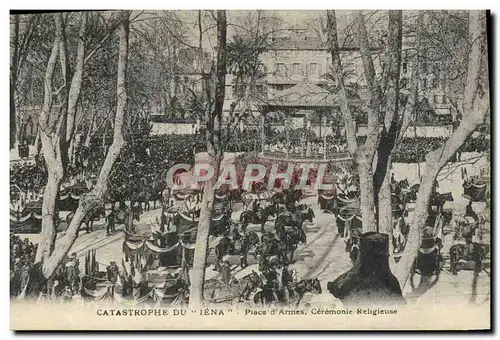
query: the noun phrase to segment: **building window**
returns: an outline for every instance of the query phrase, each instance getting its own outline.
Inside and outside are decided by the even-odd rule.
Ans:
[[[293,66],[293,70],[292,68],[293,75],[299,75],[300,73],[300,64],[298,63],[294,63]]]
[[[318,73],[318,64],[316,63],[311,63],[309,66],[309,74],[313,75],[317,75]]]
[[[232,97],[233,99],[240,98],[243,96],[245,88],[244,85],[239,85],[238,89],[234,84],[232,87]]]
[[[284,85],[280,84],[278,85],[276,85],[276,91],[279,92],[284,90]]]
[[[282,63],[277,63],[276,66],[276,73],[279,75],[284,75],[285,73],[285,65]]]
[[[407,71],[407,64],[408,63],[404,62],[402,64],[402,69],[403,73],[406,73]]]
[[[448,102],[447,97],[445,96],[443,96],[442,101],[443,104],[447,104]]]
[[[263,98],[265,94],[264,91],[264,85],[256,85],[253,95],[259,98]]]
[[[439,103],[439,95],[434,95],[434,103],[437,103],[435,104]]]

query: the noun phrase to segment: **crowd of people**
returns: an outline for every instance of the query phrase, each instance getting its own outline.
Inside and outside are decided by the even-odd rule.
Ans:
[[[23,287],[25,287],[27,283],[29,275],[29,271],[35,262],[35,258],[37,249],[37,245],[32,243],[27,238],[23,239],[13,234],[10,234],[10,293],[11,297],[18,296],[22,291]]]
[[[43,280],[41,291],[35,293],[34,297],[36,297],[54,302],[70,302],[76,298],[80,298],[82,294],[81,285],[83,274],[81,271],[81,265],[76,253],[72,251],[61,263],[56,270],[52,277],[47,280]],[[35,261],[38,245],[31,242],[27,238],[23,239],[11,233],[10,240],[11,257],[10,262],[10,298],[23,297],[29,297],[31,293],[28,287],[29,279],[36,280],[36,274],[33,270],[35,265]],[[107,277],[102,280],[107,280],[112,283],[116,283],[118,267],[113,260],[106,268]]]

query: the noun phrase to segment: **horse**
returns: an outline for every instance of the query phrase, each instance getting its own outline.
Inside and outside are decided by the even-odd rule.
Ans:
[[[249,299],[249,296],[261,285],[261,280],[258,274],[254,271],[253,271],[238,280],[234,279],[227,285],[216,279],[210,279],[205,281],[204,286],[204,295],[209,303],[213,303],[234,302],[232,301],[242,302]]]
[[[280,240],[276,239],[273,233],[266,232],[262,235],[260,243],[255,246],[254,256],[256,259],[260,259],[261,263],[258,265],[262,264],[262,261],[266,261],[268,257],[276,257],[278,260],[278,262],[286,263],[287,261],[285,254],[286,248],[284,244]]]
[[[282,204],[286,205],[293,204],[300,201],[303,197],[303,191],[301,190],[296,190],[286,189],[285,191],[279,192],[275,194],[271,197],[271,201],[277,204]]]
[[[408,179],[406,177],[404,180],[392,182],[394,183],[392,185],[396,192],[397,189],[398,190],[408,189],[409,185]]]
[[[292,263],[294,253],[299,243],[306,244],[307,239],[305,234],[301,226],[296,226],[288,227],[288,229],[286,225],[278,224],[276,226],[276,232],[282,244],[284,245],[285,249],[289,254],[288,263]]]
[[[446,192],[448,193],[437,193],[431,196],[430,202],[429,205],[431,206],[435,206],[438,208],[438,212],[442,212],[443,207],[446,202],[453,202],[454,200],[451,192]]]
[[[313,223],[313,219],[315,218],[315,214],[312,208],[308,207],[306,204],[302,204],[297,206],[296,207],[296,211],[299,215],[303,222],[304,221],[308,221],[311,223]]]
[[[275,222],[275,230],[280,226],[285,225],[297,227],[301,227],[303,223],[304,220],[302,218],[300,213],[293,213],[289,211],[283,211],[277,215]]]
[[[458,265],[460,260],[470,261],[474,261],[475,265],[474,271],[478,273],[482,270],[482,262],[490,252],[490,245],[473,242],[466,244],[456,244],[450,247],[450,271],[452,275],[458,275]]]
[[[104,204],[99,204],[88,212],[83,218],[81,224],[86,226],[86,229],[85,227],[87,233],[93,232],[93,223],[94,221],[98,221],[101,217],[105,217],[105,211]],[[75,212],[70,212],[66,217],[66,222],[68,226],[69,226],[71,222],[75,215]]]
[[[400,217],[393,221],[392,236],[392,241],[395,254],[396,253],[403,250],[406,244],[407,238],[409,231],[409,227],[402,216],[400,216]]]
[[[415,203],[417,200],[417,195],[419,191],[420,187],[420,184],[417,183],[409,187],[407,190],[403,190],[404,197],[406,202],[409,203]]]
[[[305,294],[309,293],[316,294],[321,294],[322,290],[319,279],[315,277],[315,279],[302,280],[294,285],[292,284],[290,288],[284,287],[281,289],[289,289],[290,297],[290,302],[293,301],[295,306],[298,307],[303,298]],[[284,296],[283,291],[273,291],[270,289],[263,289],[254,295],[254,304],[269,304],[275,302],[284,302],[283,299]],[[276,297],[277,297],[279,301],[276,301]]]
[[[260,240],[256,232],[252,231],[248,232],[245,234],[240,234],[237,228],[233,228],[232,240],[234,253],[240,255],[240,265],[242,269],[248,266],[247,256],[248,252],[251,248],[255,248],[259,244]]]
[[[259,209],[260,215],[258,212],[250,211],[245,211],[241,213],[239,221],[241,222],[243,231],[245,231],[249,223],[250,224],[261,224],[261,231],[263,234],[265,230],[264,227],[267,221],[270,216],[276,216],[276,209],[275,205],[269,205],[263,209]]]

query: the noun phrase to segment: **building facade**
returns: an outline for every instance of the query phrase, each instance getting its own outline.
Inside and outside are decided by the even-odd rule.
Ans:
[[[319,93],[296,93],[304,97],[316,96],[322,92],[326,98],[330,95],[335,82],[331,68],[331,56],[326,42],[305,29],[290,29],[279,37],[270,38],[268,50],[260,56],[263,71],[261,77],[257,80],[247,96],[246,103],[242,103],[237,84],[237,76],[230,71],[226,76],[224,115],[228,117],[230,110],[246,110],[252,113],[245,115],[245,123],[249,125],[258,125],[262,123],[260,116],[270,110],[262,109],[272,104],[273,111],[278,111],[274,123],[279,124],[281,120],[280,107],[276,103],[279,99],[286,109],[287,96],[307,88]],[[452,124],[457,118],[456,111],[447,96],[446,86],[440,79],[440,64],[427,62],[421,63],[419,73],[419,109],[414,124],[418,126],[432,126],[433,135],[443,133],[448,135]],[[347,86],[352,88],[359,100],[368,103],[361,55],[352,40],[350,44],[340,40],[340,53],[345,76],[344,80]],[[171,90],[175,92],[174,98],[184,98],[185,103],[195,92],[202,98],[206,82],[196,69],[195,58],[192,58],[192,70],[188,67],[184,67],[184,72],[177,79]],[[404,35],[401,68],[401,92],[408,94],[412,70],[415,66],[415,56],[413,51],[414,37]],[[374,64],[377,74],[381,75],[384,65],[383,44],[374,43],[379,47],[374,48]],[[314,112],[308,112],[307,107],[302,110],[295,108],[294,113],[312,119],[312,129],[318,131],[318,124],[323,124]],[[327,103],[331,114],[341,114],[338,103]],[[367,123],[362,118],[359,122],[359,133],[363,134],[363,125]],[[419,128],[416,134],[420,135],[429,129]],[[326,126],[323,131],[332,131],[332,126]],[[327,125],[334,122],[330,120]]]

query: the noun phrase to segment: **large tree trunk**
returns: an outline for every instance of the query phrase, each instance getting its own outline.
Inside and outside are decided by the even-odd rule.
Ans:
[[[207,128],[206,135],[208,153],[215,171],[212,180],[206,182],[204,190],[196,243],[196,247],[192,271],[189,304],[190,309],[197,309],[203,307],[203,295],[205,276],[205,272],[208,249],[209,231],[211,221],[214,199],[214,185],[217,181],[220,163],[223,155],[221,136],[221,123],[225,92],[226,58],[226,37],[227,31],[225,11],[217,11],[217,61],[214,112],[210,115],[206,115],[206,124]],[[208,127],[213,127],[211,132]]]
[[[117,78],[117,105],[114,122],[114,129],[113,142],[107,154],[96,185],[92,191],[83,198],[64,236],[58,241],[57,246],[50,255],[45,246],[38,248],[37,259],[44,258],[43,271],[45,278],[50,277],[70,250],[78,235],[78,230],[85,216],[95,207],[100,204],[107,189],[107,182],[113,166],[125,144],[123,137],[123,124],[127,103],[126,80],[128,52],[129,22],[129,11],[123,11],[120,18],[121,24],[119,32],[120,41],[119,46],[119,54]],[[60,170],[61,161],[54,156],[54,152],[50,145],[50,140],[43,131],[41,135],[44,146],[44,155],[48,155],[47,164],[49,172],[49,180],[44,197],[42,209],[45,219],[45,213],[49,213],[55,209],[55,197],[58,191],[54,189],[57,185],[57,181],[62,179],[62,173],[54,170]],[[49,218],[42,220],[42,238],[41,245],[50,244],[48,248],[54,248],[56,238],[49,239],[49,236],[54,235],[56,230],[53,222],[49,224]],[[65,137],[65,131],[60,131],[61,137]],[[50,177],[54,177],[53,182],[51,183]],[[56,164],[50,163],[55,160]]]
[[[344,83],[342,67],[339,51],[338,35],[337,28],[335,11],[328,10],[327,13],[328,41],[328,47],[330,51],[332,59],[332,68],[339,87],[339,91],[338,95],[340,100],[341,111],[343,115],[346,132],[348,150],[352,157],[354,157],[357,150],[356,133],[356,124],[349,106],[346,88]]]
[[[42,209],[42,228],[35,262],[40,261],[43,257],[47,257],[52,254],[54,247],[53,240],[54,242],[57,232],[56,217],[56,201],[60,186],[62,180],[49,172],[47,183],[44,190]]]
[[[56,16],[56,35],[46,69],[44,81],[44,100],[39,120],[39,127],[40,137],[48,173],[48,181],[44,193],[42,205],[42,222],[41,237],[36,256],[36,262],[46,258],[50,255],[56,229],[54,221],[57,195],[63,176],[63,172],[62,165],[57,158],[57,153],[53,147],[58,145],[56,135],[58,129],[53,127],[58,123],[51,123],[51,120],[56,120],[51,115],[53,100],[53,91],[52,86],[55,67],[61,39],[61,25]],[[52,138],[56,140],[52,144]]]
[[[377,210],[377,220],[379,232],[387,233],[392,241],[392,228],[393,220],[391,204],[391,190],[389,169],[391,168],[391,154],[394,148],[398,133],[401,127],[400,107],[399,103],[400,89],[399,83],[401,62],[402,36],[402,11],[389,11],[389,35],[386,62],[386,71],[383,76],[382,83],[382,88],[386,96],[385,105],[384,127],[377,151],[377,166],[374,176],[374,188],[375,202]]]
[[[77,53],[76,64],[73,77],[72,78],[69,92],[68,109],[67,118],[66,141],[68,144],[72,141],[75,129],[77,105],[80,96],[84,65],[85,49],[85,33],[86,29],[87,13],[81,13],[81,21],[79,33],[79,41]]]
[[[214,167],[215,172],[213,180],[207,181],[204,187],[203,196],[196,241],[196,250],[195,250],[193,266],[191,273],[191,282],[189,302],[189,307],[193,309],[198,309],[203,307],[204,296],[203,295],[207,257],[210,250],[208,247],[209,237],[209,233],[215,196],[214,186],[218,175],[218,170],[220,161],[212,158],[210,162]]]
[[[359,175],[360,183],[360,199],[363,229],[363,233],[377,231],[377,226],[375,218],[375,206],[373,190],[373,181],[372,162],[365,159],[357,159],[357,167]]]
[[[365,142],[357,151],[356,160],[358,164],[358,170],[360,178],[361,204],[361,209],[363,216],[363,232],[377,231],[377,222],[375,212],[373,170],[373,161],[379,142],[380,122],[379,122],[381,99],[381,90],[378,83],[369,43],[363,15],[361,11],[357,11],[354,15],[357,31],[358,44],[363,63],[364,75],[366,81],[369,94],[368,121],[368,134]]]
[[[484,11],[469,11],[469,37],[471,44],[468,63],[468,71],[464,95],[464,117],[460,124],[443,146],[429,153],[426,157],[425,171],[420,186],[415,210],[405,251],[395,271],[395,275],[400,283],[401,287],[405,286],[422,241],[422,234],[428,214],[428,209],[433,183],[440,171],[455,154],[468,137],[470,137],[477,127],[484,122],[485,115],[489,108],[489,99],[487,95],[480,97],[478,91],[481,63],[481,46],[484,42],[481,38],[482,31],[481,22]]]
[[[389,235],[390,243],[392,240],[393,218],[392,212],[391,195],[391,185],[389,171],[387,171],[379,191],[377,205],[378,203],[378,222],[379,232],[384,233]],[[391,246],[390,249],[394,249]]]

